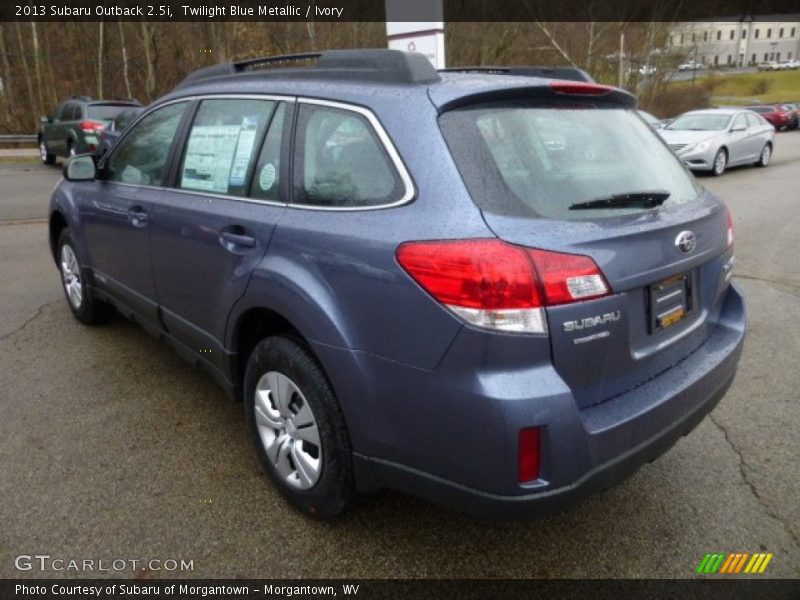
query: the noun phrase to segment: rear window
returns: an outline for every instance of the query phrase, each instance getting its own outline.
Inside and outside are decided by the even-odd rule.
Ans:
[[[97,120],[111,120],[119,114],[124,111],[131,108],[131,105],[97,104],[87,106],[88,115],[87,113],[87,118]]]
[[[515,103],[474,105],[448,112],[440,116],[440,125],[449,147],[474,201],[482,210],[503,215],[557,219],[585,219],[643,212],[646,208],[625,208],[578,210],[569,208],[576,204],[627,194],[647,192],[665,192],[669,195],[663,206],[681,204],[695,200],[702,189],[652,129],[641,120],[633,109],[588,107],[584,105],[561,105],[557,108]]]

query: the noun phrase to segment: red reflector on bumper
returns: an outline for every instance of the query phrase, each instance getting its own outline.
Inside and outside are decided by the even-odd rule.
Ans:
[[[519,436],[519,482],[522,483],[538,479],[540,474],[540,428],[534,427],[521,430]]]

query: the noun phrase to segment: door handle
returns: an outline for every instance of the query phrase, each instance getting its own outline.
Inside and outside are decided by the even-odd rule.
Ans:
[[[142,207],[138,206],[134,206],[129,209],[127,214],[130,221],[134,227],[144,227],[147,223],[149,219],[149,215]]]
[[[235,251],[244,248],[254,248],[256,245],[256,241],[255,237],[241,233],[235,233],[231,231],[224,231],[220,233],[220,240],[223,246],[228,250]]]

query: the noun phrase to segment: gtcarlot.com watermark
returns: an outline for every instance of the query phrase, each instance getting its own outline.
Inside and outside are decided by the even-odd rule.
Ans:
[[[15,557],[14,564],[16,569],[20,571],[61,572],[125,572],[129,573],[139,571],[166,572],[181,572],[194,571],[194,560],[177,559],[171,558],[161,559],[157,558],[147,559],[116,558],[108,559],[55,557],[44,554],[22,554]]]

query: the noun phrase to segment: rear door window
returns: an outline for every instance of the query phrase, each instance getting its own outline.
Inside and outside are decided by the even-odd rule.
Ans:
[[[639,118],[634,110],[621,108],[599,108],[580,104],[553,106],[521,103],[490,103],[453,110],[440,116],[440,127],[474,201],[482,210],[504,215],[558,219],[584,219],[642,212],[647,209],[629,207],[600,210],[574,210],[573,205],[620,195],[648,192],[667,192],[669,196],[664,205],[687,203],[698,197],[701,188],[651,128]]]
[[[59,121],[66,122],[75,120],[75,111],[76,105],[72,103],[67,103],[69,104],[64,105],[59,117]]]
[[[392,203],[402,199],[404,191],[403,184],[373,127],[365,117],[357,112],[319,105],[300,104],[295,140],[294,177],[294,203],[315,206],[349,208],[378,206]]]
[[[177,186],[183,189],[226,195],[243,196],[247,191],[260,141],[276,105],[275,101],[238,99],[214,99],[202,101],[189,133]]]
[[[281,101],[274,113],[265,139],[263,143],[252,179],[250,190],[250,197],[258,199],[272,201],[281,201],[280,187],[281,181],[281,150],[284,133],[289,127],[285,124],[290,114],[285,103]]]
[[[757,114],[748,113],[746,116],[748,122],[748,126],[751,127],[761,126],[767,123]]]

